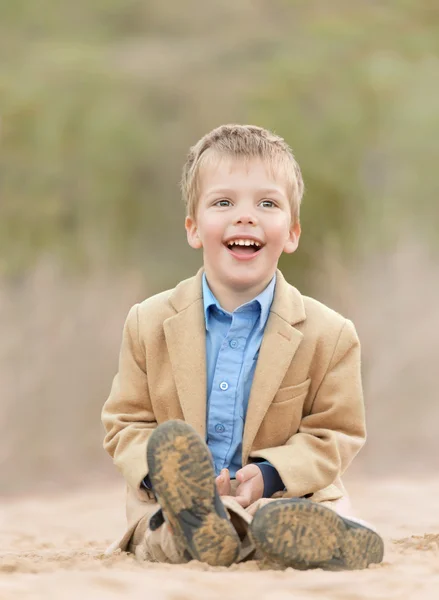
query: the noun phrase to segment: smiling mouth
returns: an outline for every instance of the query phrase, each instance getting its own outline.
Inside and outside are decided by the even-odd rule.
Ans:
[[[226,247],[235,254],[245,256],[253,255],[259,253],[263,246],[262,244],[253,240],[234,240],[225,244]]]

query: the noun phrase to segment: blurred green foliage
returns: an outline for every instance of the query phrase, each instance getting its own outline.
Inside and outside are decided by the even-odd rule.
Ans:
[[[395,0],[384,3],[369,2],[282,0],[208,3],[197,0],[167,3],[156,0],[42,0],[38,2],[0,0],[0,273],[21,274],[46,255],[56,256],[67,269],[91,269],[102,266],[143,268],[157,276],[151,287],[160,287],[192,273],[200,259],[184,245],[183,208],[179,199],[178,182],[187,149],[206,131],[223,122],[251,122],[274,129],[289,141],[302,167],[307,190],[302,211],[303,235],[299,254],[282,265],[301,281],[318,265],[323,252],[336,251],[352,256],[395,241],[411,228],[434,235],[439,212],[436,199],[439,146],[439,6],[435,0]]]

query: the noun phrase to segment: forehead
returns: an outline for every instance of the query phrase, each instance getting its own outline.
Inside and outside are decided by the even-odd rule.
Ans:
[[[199,185],[200,195],[212,193],[217,189],[248,190],[271,189],[287,196],[287,179],[280,165],[272,164],[259,158],[236,157],[212,155],[207,157],[200,166],[199,175]]]

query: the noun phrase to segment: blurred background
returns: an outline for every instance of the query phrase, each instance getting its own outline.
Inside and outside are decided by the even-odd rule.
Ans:
[[[253,123],[273,129],[289,141],[302,168],[306,189],[301,218],[303,231],[300,250],[280,263],[290,282],[354,320],[362,340],[369,441],[352,468],[353,473],[384,477],[424,473],[438,464],[439,270],[438,266],[439,62],[439,6],[435,0],[346,1],[300,0],[223,0],[219,2],[139,0],[42,0],[35,2],[0,0],[0,488],[5,494],[105,479],[116,473],[103,449],[100,411],[116,371],[122,327],[130,305],[195,273],[202,257],[185,244],[184,211],[177,186],[188,147],[211,128],[227,122]]]

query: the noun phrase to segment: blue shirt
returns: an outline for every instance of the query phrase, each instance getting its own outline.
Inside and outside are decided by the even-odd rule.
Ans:
[[[203,295],[206,331],[207,401],[207,443],[213,458],[215,470],[218,476],[222,468],[229,468],[231,477],[235,477],[236,471],[242,467],[242,439],[249,397],[260,347],[273,298],[276,281],[274,277],[266,288],[253,300],[240,306],[231,313],[223,309],[209,288],[205,274],[203,274]]]
[[[217,476],[223,468],[228,468],[233,479],[242,465],[242,440],[249,398],[259,351],[274,295],[276,280],[275,276],[261,293],[251,301],[240,306],[231,313],[224,310],[209,288],[205,274],[203,274],[203,296],[206,330],[207,398],[207,444],[211,452]],[[275,467],[268,462],[260,460],[258,464],[264,479],[264,497],[268,497],[285,487]]]

